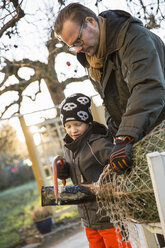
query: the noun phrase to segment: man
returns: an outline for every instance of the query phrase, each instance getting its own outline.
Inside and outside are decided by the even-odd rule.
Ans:
[[[113,149],[110,158],[110,163],[113,170],[120,174],[132,165],[131,154],[133,144],[143,137],[165,118],[165,45],[159,37],[144,27],[141,21],[135,18],[125,11],[115,10],[104,11],[97,17],[93,11],[86,7],[78,3],[71,3],[60,11],[55,22],[55,34],[59,37],[67,44],[70,50],[74,49],[77,53],[77,58],[82,65],[88,69],[91,80],[95,88],[103,98],[106,109],[109,115],[107,122],[110,130],[116,140],[116,144]]]

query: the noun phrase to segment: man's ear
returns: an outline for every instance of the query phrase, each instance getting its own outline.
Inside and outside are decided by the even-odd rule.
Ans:
[[[89,23],[95,26],[96,24],[96,20],[92,17],[86,17],[85,20],[86,23]]]

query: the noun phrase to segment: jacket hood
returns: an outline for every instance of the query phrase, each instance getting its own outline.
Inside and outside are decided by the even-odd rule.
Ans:
[[[143,25],[141,21],[138,19],[132,16],[131,15],[130,13],[120,10],[108,10],[98,14],[101,16],[105,18],[106,18],[106,27],[108,31],[107,34],[107,45],[108,53],[111,53],[115,51],[120,49],[123,44],[126,32],[130,23],[138,23],[141,25]]]
[[[92,126],[92,130],[89,140],[89,142],[93,142],[93,141],[101,138],[102,137],[107,137],[109,133],[107,127],[106,129],[105,125],[102,124],[97,122],[93,122]]]

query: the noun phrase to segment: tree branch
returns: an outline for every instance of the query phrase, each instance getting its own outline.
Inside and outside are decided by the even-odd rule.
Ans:
[[[16,15],[3,26],[0,31],[0,37],[2,36],[5,31],[11,27],[14,27],[19,20],[23,17],[25,16],[25,14],[23,10],[21,9],[21,5],[23,1],[23,0],[22,1],[19,5],[18,0],[10,0],[10,2],[12,2],[15,9],[13,12],[16,12]],[[8,14],[10,15],[13,13]],[[3,19],[5,18],[4,16]]]
[[[80,77],[75,77],[77,78],[73,77],[75,78],[71,77],[73,78],[68,78],[64,81],[62,81],[63,86],[65,86],[70,83],[77,82],[81,82],[85,80],[89,79],[88,75],[87,75]]]

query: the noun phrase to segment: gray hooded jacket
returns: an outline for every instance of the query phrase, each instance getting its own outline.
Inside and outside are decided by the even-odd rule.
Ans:
[[[73,184],[77,185],[80,184],[90,184],[98,181],[100,176],[103,171],[104,167],[108,162],[111,151],[113,146],[112,139],[110,134],[105,126],[96,122],[92,122],[94,123],[87,129],[85,133],[75,140],[73,141],[68,135],[64,138],[65,146],[65,157],[66,161],[69,165],[69,171],[67,176],[64,170],[65,179],[71,177]],[[109,217],[102,217],[98,212],[97,214],[98,207],[96,202],[88,202],[90,203],[79,204],[78,207],[79,214],[83,222],[84,226],[94,229],[105,229],[113,227],[113,225],[110,221]]]

